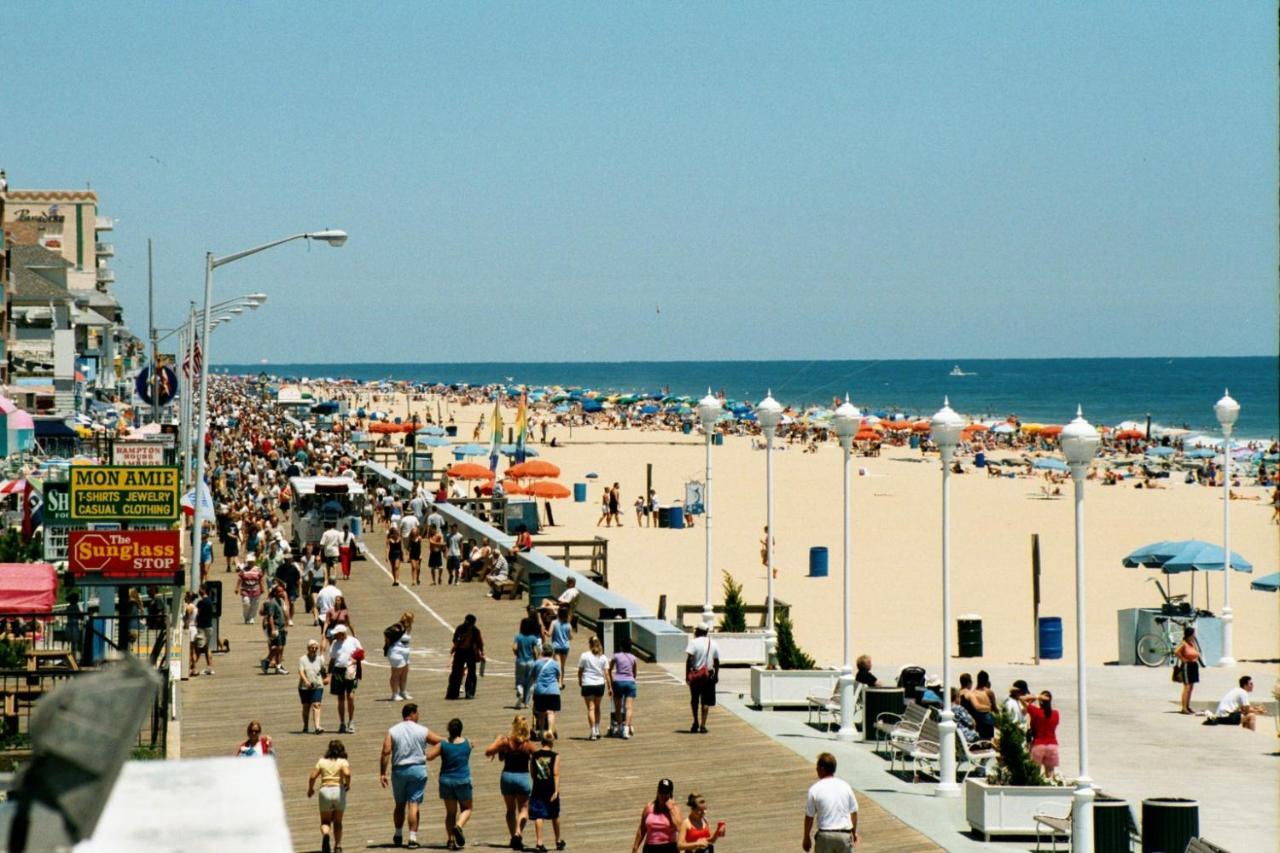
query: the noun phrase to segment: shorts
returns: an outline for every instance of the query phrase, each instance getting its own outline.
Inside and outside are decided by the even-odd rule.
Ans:
[[[439,799],[444,800],[453,800],[463,802],[473,800],[473,787],[471,782],[449,782],[442,778],[438,781]]]
[[[461,561],[459,557],[449,556],[446,562],[447,571],[451,574],[455,574],[459,572],[460,569]]]
[[[529,819],[557,820],[560,816],[560,799],[550,800],[544,800],[531,797],[528,804],[528,815]]]
[[[678,845],[674,842],[658,844],[645,843],[642,849],[642,853],[678,853]]]
[[[338,559],[338,555],[332,555],[324,554],[323,559],[324,565],[328,568],[332,568],[336,563]]]
[[[396,646],[391,649],[388,655],[388,661],[390,666],[394,669],[398,669],[410,666],[410,651],[402,646]]]
[[[1031,758],[1048,770],[1052,770],[1058,767],[1060,763],[1059,748],[1058,744],[1041,744],[1032,746],[1030,752]]]
[[[317,794],[317,798],[320,812],[345,811],[346,807],[346,789],[341,786],[326,786],[320,788]]]
[[[199,649],[208,648],[210,636],[209,638],[210,628],[197,628],[195,633],[194,642],[195,647]]]
[[[819,831],[815,833],[814,844],[814,853],[845,853],[852,850],[852,833],[847,831]]]
[[[531,779],[527,772],[523,773],[504,771],[500,775],[500,792],[504,795],[509,796],[522,795],[528,798],[532,789]]]
[[[637,684],[633,681],[621,681],[615,680],[613,683],[613,691],[615,696],[619,699],[631,698],[634,699],[637,695]]]
[[[600,684],[598,685],[585,685],[581,686],[581,695],[584,697],[602,697],[605,692],[605,684]]]
[[[283,648],[287,642],[287,631],[282,630],[277,632],[276,635],[268,638],[269,645],[272,647],[276,647]]]
[[[318,687],[304,688],[300,687],[298,691],[301,704],[317,704],[321,703],[324,695],[323,686],[316,686]]]
[[[1243,717],[1241,711],[1235,711],[1217,718],[1217,723],[1220,725],[1241,725]]]
[[[355,691],[359,683],[357,679],[350,679],[336,674],[331,677],[330,686],[330,691],[331,695],[342,696]]]
[[[691,700],[698,701],[703,705],[709,707],[716,705],[716,684],[714,680],[710,678],[699,678],[688,684]]]
[[[443,556],[441,552],[433,550],[429,552],[428,559],[428,566],[431,568],[439,568],[443,566]]]
[[[393,768],[391,776],[391,784],[394,800],[397,804],[404,803],[422,803],[428,776],[425,765],[408,765]]]
[[[193,624],[187,628],[187,633],[188,643],[193,646],[195,645],[198,630]],[[79,631],[69,631],[70,634],[77,634]]]
[[[559,693],[551,694],[540,694],[535,692],[533,696],[533,704],[535,713],[554,712],[559,712],[561,709],[561,697]]]

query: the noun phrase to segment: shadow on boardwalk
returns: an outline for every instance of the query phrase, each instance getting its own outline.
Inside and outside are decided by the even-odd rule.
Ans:
[[[229,583],[221,633],[231,644],[231,653],[215,656],[216,675],[183,682],[182,757],[232,755],[250,719],[258,719],[276,747],[290,829],[296,850],[320,850],[317,803],[306,798],[306,778],[331,737],[342,737],[354,774],[345,820],[344,850],[389,848],[392,836],[391,793],[378,787],[378,756],[386,728],[400,720],[400,702],[390,702],[385,659],[381,656],[382,630],[407,609],[415,612],[413,667],[408,685],[426,726],[442,733],[450,717],[460,717],[475,748],[472,759],[476,811],[466,830],[469,848],[504,848],[508,839],[498,784],[500,766],[482,757],[483,747],[508,728],[514,711],[511,639],[526,603],[486,599],[484,585],[391,587],[380,533],[365,540],[374,558],[355,564],[351,580],[342,583],[356,632],[370,652],[355,709],[356,733],[338,736],[335,700],[326,694],[322,736],[302,735],[295,671],[308,639],[319,635],[299,606],[284,658],[289,675],[263,675],[257,666],[266,646],[259,625],[242,625]],[[726,711],[716,711],[709,721],[710,734],[691,735],[685,686],[659,667],[642,664],[634,740],[586,740],[585,711],[576,691],[576,657],[585,647],[585,635],[575,635],[559,728],[562,759],[562,829],[570,851],[629,851],[643,804],[653,798],[658,779],[668,775],[676,784],[676,799],[682,806],[691,789],[706,797],[711,820],[725,820],[729,830],[718,851],[798,851],[805,793],[814,776],[811,765]],[[474,701],[444,701],[451,627],[473,612],[485,637],[489,662]],[[935,851],[936,845],[861,796],[861,850]],[[437,765],[433,765],[418,839],[428,849],[444,849],[443,808],[436,794]],[[530,824],[524,838],[532,850],[534,834]]]

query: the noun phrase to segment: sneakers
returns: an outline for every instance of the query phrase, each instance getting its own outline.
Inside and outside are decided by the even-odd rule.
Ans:
[[[339,734],[344,734],[348,733],[348,729],[345,723],[340,725],[338,731]],[[397,847],[401,844],[399,840],[398,837],[395,842]]]
[[[393,836],[392,843],[392,847],[401,847],[403,844],[403,840],[401,835],[397,834]]]
[[[623,739],[630,739],[632,735],[632,729],[626,726],[622,726],[620,734]]]
[[[354,722],[348,722],[346,729],[346,733],[350,734],[354,734],[356,730],[355,729]]]
[[[695,733],[695,734],[699,732],[699,726],[697,722],[694,722],[689,729],[690,733]]]
[[[391,701],[395,702],[396,701],[401,701],[405,699],[405,697],[398,693],[393,693],[391,697]]]
[[[215,674],[214,669],[206,667],[207,668],[203,669],[201,674],[211,676]]]
[[[414,699],[410,694],[406,693],[401,694],[401,699],[407,701]]]
[[[269,664],[268,659],[260,659],[260,669],[264,675],[268,673],[269,668]]]
[[[704,734],[709,733],[705,725],[698,725],[698,733]]]
[[[277,674],[286,675],[288,674],[288,670],[282,666],[278,665],[275,667],[275,671]]]
[[[466,842],[465,837],[461,829],[455,826],[454,831],[454,840],[459,848],[465,847]]]

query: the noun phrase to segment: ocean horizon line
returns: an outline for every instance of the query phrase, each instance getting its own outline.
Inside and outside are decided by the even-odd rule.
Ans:
[[[258,368],[272,366],[360,366],[383,365],[393,366],[440,365],[625,365],[648,364],[751,364],[862,363],[904,362],[913,363],[969,361],[975,362],[1031,361],[1038,362],[1158,361],[1232,360],[1239,359],[1274,359],[1280,368],[1280,354],[1254,354],[1250,355],[1203,355],[1187,356],[1165,355],[1140,356],[977,356],[866,358],[787,358],[679,359],[617,359],[511,360],[443,360],[397,361],[362,360],[334,361],[283,361],[261,360],[257,362],[228,361],[211,363],[213,367],[239,367]]]

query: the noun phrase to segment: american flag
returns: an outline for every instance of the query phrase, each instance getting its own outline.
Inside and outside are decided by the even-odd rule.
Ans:
[[[199,340],[197,338],[190,354],[184,358],[182,369],[184,376],[189,380],[191,380],[199,375],[202,365],[202,354]]]

